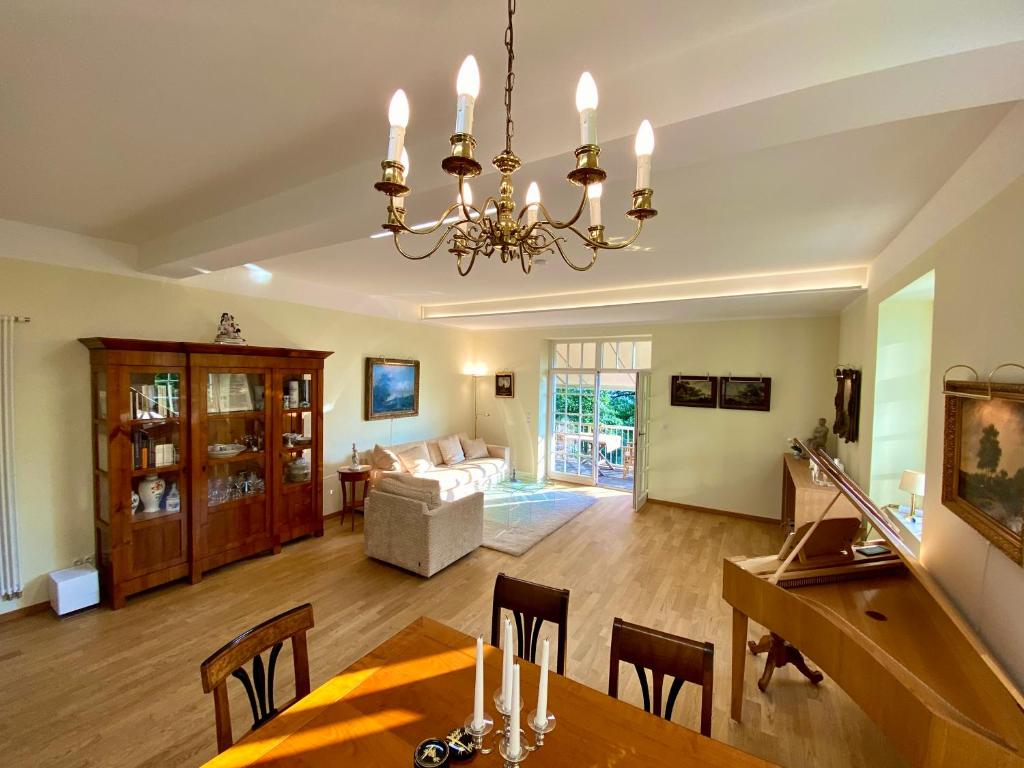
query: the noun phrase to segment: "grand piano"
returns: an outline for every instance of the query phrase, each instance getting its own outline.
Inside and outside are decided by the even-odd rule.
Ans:
[[[864,546],[852,544],[853,536],[836,546],[849,529],[827,518],[828,508],[814,521],[793,532],[779,555],[727,558],[724,563],[723,597],[733,608],[731,713],[734,720],[741,721],[749,619],[763,626],[792,653],[798,650],[842,688],[887,735],[909,765],[933,768],[1024,768],[1024,697],[966,621],[904,544],[898,528],[826,454],[818,451],[810,455],[836,488],[836,499],[847,497],[881,538]]]

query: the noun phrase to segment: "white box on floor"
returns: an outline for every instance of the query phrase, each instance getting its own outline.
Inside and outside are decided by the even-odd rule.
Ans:
[[[99,589],[98,572],[92,565],[86,564],[49,573],[49,597],[52,608],[59,616],[94,605],[99,602]]]

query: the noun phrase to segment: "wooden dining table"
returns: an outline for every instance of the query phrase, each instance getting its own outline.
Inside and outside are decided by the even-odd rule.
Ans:
[[[240,768],[244,766],[299,766],[306,768],[349,766],[412,766],[414,748],[427,737],[443,737],[471,713],[475,674],[475,638],[422,616],[269,722],[206,764],[206,768]],[[556,715],[556,727],[546,738],[543,746],[529,755],[523,768],[582,766],[708,766],[716,768],[766,768],[770,763],[552,672],[549,678],[549,710]],[[501,651],[485,644],[485,708],[492,713],[491,694],[501,681]],[[518,659],[523,691],[523,722],[534,706],[539,676],[538,666]],[[484,743],[496,749],[489,755],[477,754],[467,766],[501,766],[493,732]],[[534,735],[527,729],[527,740],[532,744]]]

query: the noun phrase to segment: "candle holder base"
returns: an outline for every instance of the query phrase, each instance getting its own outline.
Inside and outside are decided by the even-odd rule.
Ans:
[[[473,714],[469,715],[464,724],[465,731],[473,737],[474,744],[474,748],[478,753],[486,755],[493,751],[489,748],[485,749],[483,746],[483,738],[493,730],[494,722],[485,712],[481,728],[477,729],[473,727]]]
[[[503,768],[515,768],[525,760],[529,754],[529,750],[526,746],[521,744],[518,755],[511,755],[509,752],[509,747],[507,739],[500,741],[498,748],[499,753],[503,760]]]
[[[543,747],[545,735],[554,730],[556,723],[555,717],[552,713],[548,712],[545,717],[543,727],[538,726],[537,719],[537,710],[534,710],[529,713],[528,720],[529,727],[535,733],[535,748]]]
[[[598,166],[598,160],[600,146],[592,144],[585,144],[575,149],[575,156],[577,160],[577,167],[566,176],[571,182],[580,186],[588,186],[594,183],[603,182],[608,174]]]
[[[473,151],[476,145],[475,139],[469,133],[455,133],[450,138],[452,154],[441,162],[443,170],[450,175],[462,177],[474,177],[480,174],[482,170],[482,165],[473,158]]]
[[[602,225],[593,225],[588,227],[588,231],[590,235],[590,238],[593,242],[601,244],[606,244],[607,242],[605,238],[605,227]],[[590,247],[586,243],[585,246]]]
[[[657,215],[657,210],[652,208],[653,189],[649,188],[634,190],[633,195],[633,207],[627,212],[627,216],[640,220],[651,218]]]
[[[502,690],[498,689],[494,691],[493,702],[496,709],[499,714],[506,718],[511,715],[511,710],[506,710],[503,704]],[[523,706],[523,701],[520,697],[518,704],[518,708],[521,710]]]
[[[401,163],[394,161],[386,160],[380,163],[383,171],[382,179],[374,184],[374,188],[392,197],[402,197],[409,193],[409,188],[405,183],[405,168]]]

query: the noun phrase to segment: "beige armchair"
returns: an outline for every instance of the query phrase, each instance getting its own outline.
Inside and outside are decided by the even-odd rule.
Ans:
[[[429,577],[481,546],[483,531],[483,494],[478,492],[453,501],[440,501],[440,490],[436,482],[415,478],[386,478],[368,495],[365,506],[364,535],[364,551],[367,556],[397,566],[425,577]]]

